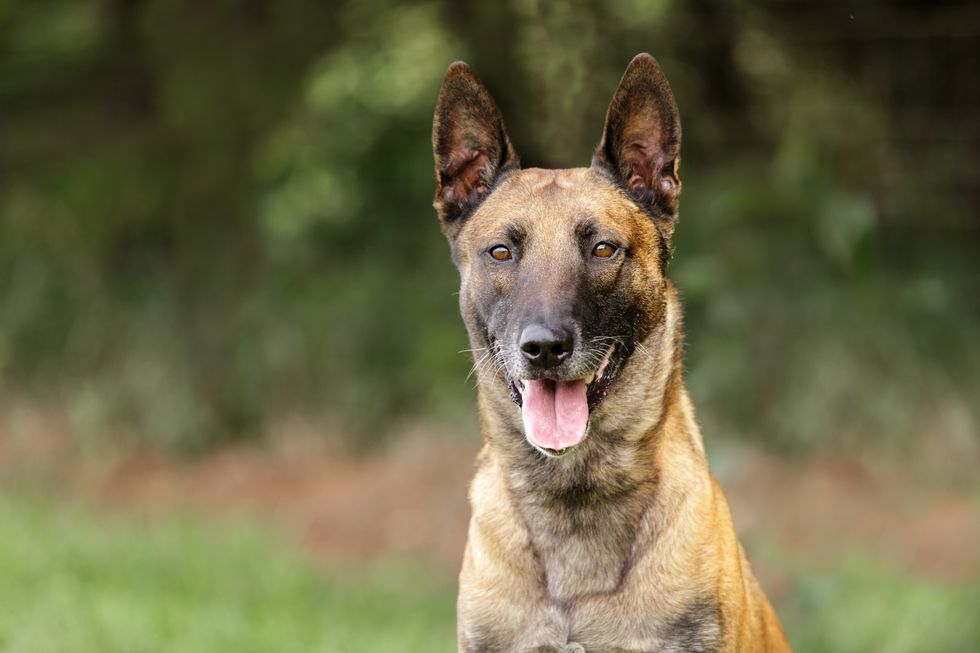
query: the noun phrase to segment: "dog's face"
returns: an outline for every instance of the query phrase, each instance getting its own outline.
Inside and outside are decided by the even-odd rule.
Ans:
[[[610,105],[603,134],[590,168],[562,170],[521,169],[499,112],[488,92],[464,63],[450,66],[437,106],[433,134],[437,183],[435,204],[461,276],[460,306],[475,354],[481,383],[519,407],[524,434],[530,443],[548,455],[560,455],[586,438],[594,411],[609,393],[617,392],[618,374],[646,337],[664,319],[667,285],[664,275],[681,184],[678,176],[680,129],[676,106],[660,69],[650,55],[639,55],[629,66]]]

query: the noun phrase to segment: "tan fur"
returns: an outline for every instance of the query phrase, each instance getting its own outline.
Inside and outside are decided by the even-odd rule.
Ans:
[[[467,628],[481,628],[488,622],[509,625],[510,639],[495,642],[490,650],[524,652],[544,646],[560,652],[570,641],[589,651],[685,651],[670,644],[670,625],[683,618],[683,610],[707,596],[718,601],[717,645],[716,651],[789,651],[789,647],[771,607],[755,581],[736,538],[727,503],[708,467],[693,408],[680,378],[680,310],[675,291],[665,279],[666,289],[666,316],[622,371],[615,390],[596,410],[593,429],[622,432],[626,440],[637,445],[623,452],[617,466],[644,488],[614,509],[595,514],[596,529],[578,537],[556,521],[563,519],[537,496],[514,458],[529,455],[511,441],[520,415],[502,388],[486,372],[481,379],[479,401],[486,442],[470,492],[473,513],[460,583],[459,606],[460,650],[470,651]],[[561,251],[563,207],[594,203],[618,229],[643,231],[647,238],[657,237],[613,187],[596,182],[590,169],[565,171],[523,170],[492,196],[463,229],[461,241],[500,228],[499,220],[526,214],[534,218],[541,248]],[[563,186],[572,197],[547,194],[548,182]],[[631,533],[621,542],[603,539],[603,533]],[[477,292],[464,278],[463,291]],[[650,261],[649,274],[657,276],[655,261]]]
[[[458,597],[459,650],[469,653],[660,653],[703,651],[781,652],[791,650],[775,614],[756,581],[737,539],[726,499],[710,471],[692,405],[682,381],[682,331],[680,302],[664,271],[676,214],[680,128],[670,90],[651,56],[642,54],[631,64],[610,108],[606,131],[593,167],[564,170],[520,169],[497,109],[473,73],[461,63],[451,67],[437,108],[434,135],[437,170],[436,205],[461,275],[460,307],[474,349],[495,347],[496,364],[477,366],[479,410],[485,442],[470,491],[472,514]],[[592,329],[612,324],[595,318],[595,313],[624,311],[618,323],[638,341],[620,344],[626,353],[606,396],[590,411],[587,436],[569,454],[553,459],[528,444],[507,376],[521,360],[508,333],[527,301],[536,308],[574,304]],[[587,257],[595,241],[619,242],[625,254],[601,263]],[[517,258],[503,266],[486,256],[498,243],[509,243]],[[564,378],[586,378],[588,359],[581,356]],[[462,149],[471,168],[455,165]],[[503,316],[494,328],[488,306]]]

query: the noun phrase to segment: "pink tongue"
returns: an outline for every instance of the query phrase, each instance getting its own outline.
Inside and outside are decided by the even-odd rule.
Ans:
[[[531,442],[540,447],[559,451],[577,444],[584,439],[589,412],[586,396],[586,384],[583,380],[572,381],[529,380],[524,382],[522,413],[526,435]]]

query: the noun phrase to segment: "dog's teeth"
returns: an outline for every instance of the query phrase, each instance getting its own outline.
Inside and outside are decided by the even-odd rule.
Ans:
[[[586,377],[585,381],[586,385],[590,384],[596,379],[596,375],[594,371],[587,377]]]

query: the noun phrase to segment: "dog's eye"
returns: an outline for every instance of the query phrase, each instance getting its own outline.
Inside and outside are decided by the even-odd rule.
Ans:
[[[489,253],[492,258],[498,261],[506,261],[511,259],[512,255],[510,251],[506,246],[500,245],[496,245],[489,250]]]
[[[608,258],[614,255],[618,248],[610,243],[606,242],[600,242],[592,249],[592,255],[599,258]]]

